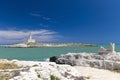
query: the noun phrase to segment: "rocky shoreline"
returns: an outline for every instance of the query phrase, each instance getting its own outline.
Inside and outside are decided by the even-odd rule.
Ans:
[[[58,56],[54,56],[50,58],[50,62],[54,62],[58,64],[67,64],[73,66],[81,66],[88,67],[92,67],[100,69],[116,70],[120,70],[120,52],[116,52],[115,49],[115,45],[114,43],[110,43],[110,45],[109,49],[105,49],[105,48],[101,46],[98,52],[98,54],[96,53],[69,53],[64,55]]]
[[[0,80],[85,80],[83,76],[81,76],[81,75],[76,69],[69,65],[59,65],[53,62],[48,62],[32,61],[26,61],[10,60],[12,61],[6,60],[1,60],[0,63],[6,63],[3,65],[7,66],[7,65],[12,66],[10,67],[6,69],[3,66],[1,70],[0,68]],[[17,67],[12,67],[13,64],[14,65],[16,64],[16,65],[20,67],[15,68]]]
[[[114,51],[114,44],[111,44],[110,48],[108,49],[104,49],[106,48],[101,47],[98,54],[90,53],[89,54],[85,53],[80,54],[78,53],[71,53],[64,55],[58,56],[54,56],[50,58],[50,62],[32,61],[24,61],[14,60],[0,59],[0,80],[116,80],[120,79],[120,73],[116,72],[112,72],[115,71],[120,70],[120,53]]]
[[[25,61],[13,60],[9,60],[3,59],[5,60],[0,60],[0,80],[118,80],[120,77],[120,73],[112,72],[107,70],[91,68],[91,67],[74,66],[72,66],[65,64],[57,64],[53,62],[49,62],[33,61]],[[107,75],[103,75],[104,72]],[[5,64],[4,65],[4,66],[1,65]],[[8,66],[10,67],[7,67]],[[115,76],[112,76],[113,75]],[[112,77],[109,77],[110,76]]]
[[[120,53],[112,54],[106,54],[102,55],[96,54],[90,53],[92,54],[85,54],[87,53],[83,54],[85,53],[81,54],[69,53],[69,54],[58,56],[54,56],[49,59],[51,60],[49,61],[54,62],[58,64],[67,64],[73,66],[79,66],[92,67],[100,69],[117,70],[120,70]]]

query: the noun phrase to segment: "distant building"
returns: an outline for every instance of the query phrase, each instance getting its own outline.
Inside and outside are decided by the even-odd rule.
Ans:
[[[9,46],[12,47],[29,47],[33,44],[36,43],[35,39],[32,38],[32,34],[30,32],[29,37],[27,41],[27,42],[23,43],[19,43]]]
[[[35,39],[32,38],[32,32],[31,34],[30,32],[29,37],[27,41],[27,43],[36,43]]]
[[[114,43],[110,43],[110,48],[109,49],[105,49],[105,48],[101,46],[98,52],[100,54],[110,54],[108,53],[115,54],[116,53],[115,48],[115,44]]]

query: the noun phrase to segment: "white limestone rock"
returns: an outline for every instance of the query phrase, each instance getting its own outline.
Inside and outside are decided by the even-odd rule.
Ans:
[[[80,80],[84,80],[80,73],[74,68],[72,66],[68,65],[59,65],[52,62],[40,62],[26,61],[12,61],[17,64],[26,67],[24,66],[28,66],[30,67],[28,71],[20,71],[20,75],[15,77],[9,80],[50,80],[50,76],[53,75],[57,77],[61,80],[77,80],[79,78]]]

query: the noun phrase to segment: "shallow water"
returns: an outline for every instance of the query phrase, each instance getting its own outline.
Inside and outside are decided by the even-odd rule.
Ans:
[[[12,59],[25,60],[44,60],[52,56],[58,56],[62,54],[66,54],[71,52],[72,53],[84,53],[82,52],[89,53],[97,53],[100,46],[99,45],[95,47],[49,47],[35,48],[0,48],[0,58]],[[120,52],[120,45],[116,45],[116,51]],[[109,45],[102,45],[106,47],[104,48],[108,48]]]

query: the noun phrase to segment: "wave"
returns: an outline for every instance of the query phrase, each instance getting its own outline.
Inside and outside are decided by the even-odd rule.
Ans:
[[[67,54],[60,54],[63,55],[67,55],[78,54],[99,54],[97,53],[86,52],[80,52],[76,53],[72,52],[68,52]],[[116,54],[120,54],[120,52],[116,52]]]
[[[75,53],[71,52],[66,53],[68,54],[60,54],[63,55],[67,55],[78,54],[96,54],[98,53],[94,53],[84,52]]]
[[[43,61],[49,62],[50,58],[46,58],[42,60],[45,60]]]

